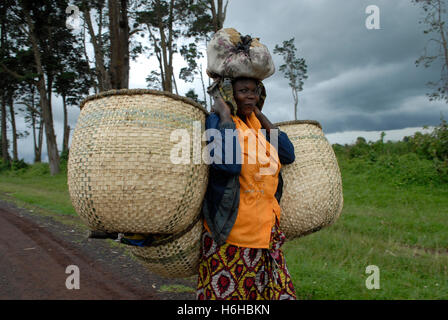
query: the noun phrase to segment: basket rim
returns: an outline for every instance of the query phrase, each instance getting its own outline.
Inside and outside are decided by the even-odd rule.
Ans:
[[[292,120],[290,121],[286,121],[275,123],[273,124],[276,126],[294,125],[297,124],[309,124],[318,126],[321,130],[322,128],[322,127],[320,123],[318,121],[314,120]]]
[[[207,115],[209,115],[209,113],[206,108],[205,108],[200,104],[193,100],[189,98],[175,94],[170,92],[150,89],[140,89],[114,89],[106,91],[101,92],[97,94],[91,95],[87,97],[81,102],[80,106],[80,110],[82,110],[86,103],[94,100],[116,95],[131,95],[148,94],[161,95],[169,97],[189,104],[197,108],[202,111]]]

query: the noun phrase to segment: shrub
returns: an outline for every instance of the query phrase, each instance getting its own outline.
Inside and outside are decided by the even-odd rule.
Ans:
[[[11,169],[15,171],[19,171],[19,170],[23,171],[28,168],[29,165],[22,159],[18,160],[15,160],[11,162]]]
[[[50,164],[46,163],[37,162],[32,165],[27,172],[30,176],[38,176],[49,175],[50,173],[49,165]]]
[[[441,116],[441,124],[433,129],[432,133],[426,133],[416,132],[413,136],[404,138],[403,141],[384,143],[384,131],[381,135],[381,139],[375,142],[368,142],[362,137],[358,137],[356,143],[352,145],[332,145],[337,157],[342,160],[342,156],[350,162],[344,164],[345,168],[357,174],[364,173],[369,175],[370,179],[392,181],[397,184],[423,184],[444,183],[448,182],[448,124]]]
[[[362,158],[367,157],[370,153],[372,151],[370,146],[363,137],[358,137],[356,143],[353,145],[348,147],[348,153],[350,158]]]
[[[8,163],[4,162],[2,158],[0,158],[0,172],[3,171],[8,170],[10,169],[10,165]]]

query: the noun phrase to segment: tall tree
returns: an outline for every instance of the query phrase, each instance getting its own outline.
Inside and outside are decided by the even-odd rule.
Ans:
[[[144,0],[108,0],[106,5],[106,0],[96,0],[92,1],[78,0],[77,3],[83,13],[84,23],[84,28],[87,28],[90,40],[93,46],[94,51],[95,71],[98,84],[98,91],[102,92],[106,90],[128,88],[129,84],[130,59],[135,59],[136,56],[141,53],[141,46],[139,42],[133,40],[133,35],[143,30],[139,28],[139,23],[133,23],[135,19],[135,13],[133,8],[138,8],[140,4]],[[84,56],[88,60],[87,51],[84,47]],[[92,12],[96,18],[92,20]],[[131,25],[134,27],[131,31]],[[97,30],[95,33],[95,26]]]
[[[183,45],[180,50],[180,53],[184,58],[187,62],[187,67],[182,68],[180,71],[179,78],[187,82],[193,82],[196,75],[199,75],[201,81],[203,93],[203,100],[200,102],[207,108],[207,104],[206,100],[207,98],[202,68],[202,63],[198,64],[198,60],[204,56],[198,49],[196,43],[191,43],[188,45]],[[197,97],[195,100],[198,101]]]
[[[108,26],[108,22],[105,18],[106,6],[105,0],[87,1],[84,0],[79,3],[80,9],[83,13],[84,22],[83,33],[87,27],[89,36],[94,52],[95,71],[98,89],[99,92],[110,90],[112,87],[109,71],[107,65],[107,60],[110,56],[110,51],[109,38],[107,34],[103,33]],[[95,10],[97,14],[97,34],[95,31],[95,24],[92,22],[91,11]],[[85,46],[85,37],[84,35],[83,44],[85,57],[87,61],[89,60]]]
[[[205,52],[207,45],[213,34],[223,26],[229,1],[227,1],[224,6],[222,0],[215,4],[215,0],[196,0],[188,2],[188,9],[190,13],[189,18],[188,27],[185,33],[185,37],[194,41],[180,47],[180,53],[187,63],[187,67],[181,69],[180,74],[180,78],[188,82],[193,82],[198,76],[202,86],[202,91],[204,98],[203,103],[207,108],[207,96],[205,88],[205,84],[202,63],[197,62],[203,58],[203,52]],[[211,97],[208,103],[212,104]]]
[[[1,107],[1,130],[0,134],[1,138],[1,149],[2,158],[4,163],[9,163],[10,159],[8,148],[9,145],[7,133],[7,110],[8,94],[8,90],[4,90],[9,87],[8,86],[11,76],[5,74],[2,69],[2,75],[0,78],[0,85],[2,89],[1,94]],[[9,7],[14,3],[9,0],[5,0],[0,3],[0,63],[3,65],[8,64],[10,48],[11,48],[12,44],[10,43],[11,39],[8,39],[8,35],[11,31],[11,26],[8,22]]]
[[[172,92],[176,87],[173,64],[174,55],[179,52],[178,44],[181,38],[184,40],[188,38],[197,37],[201,31],[200,29],[205,23],[203,22],[205,6],[203,0],[155,0],[145,4],[137,14],[137,22],[145,26],[148,32],[151,45],[150,56],[155,55],[159,65],[160,82],[164,91]],[[208,25],[211,26],[210,19]]]
[[[68,106],[74,105],[79,106],[81,101],[89,92],[89,90],[92,85],[90,77],[88,75],[87,65],[82,61],[77,61],[75,56],[69,54],[65,57],[73,57],[63,65],[63,68],[56,78],[54,88],[56,93],[62,97],[63,107],[63,126],[62,149],[61,153],[67,152],[69,148],[69,142],[70,128],[68,125]]]
[[[22,132],[17,129],[16,120],[17,111],[23,112],[21,108],[17,108],[16,100],[24,93],[22,89],[25,84],[32,84],[35,71],[33,68],[33,56],[31,50],[21,50],[17,48],[23,40],[11,22],[9,9],[2,6],[0,18],[2,22],[1,39],[1,54],[0,63],[2,71],[2,77],[0,77],[0,86],[3,90],[2,95],[2,110],[5,115],[3,125],[4,129],[8,117],[10,122],[12,146],[12,160],[16,161],[19,160],[18,147],[18,140],[23,137],[26,137],[28,133],[25,131]],[[4,108],[8,105],[8,109],[9,113],[7,118]],[[10,71],[14,68],[15,72],[4,72],[5,68]],[[22,74],[25,76],[18,76]]]
[[[45,128],[45,132],[50,171],[51,175],[59,174],[59,156],[57,146],[56,137],[53,124],[50,95],[51,96],[51,87],[49,93],[46,84],[42,53],[42,46],[44,42],[40,40],[39,36],[49,37],[50,35],[42,31],[46,29],[44,24],[45,18],[49,14],[45,8],[44,3],[40,3],[38,4],[32,1],[21,0],[20,3],[22,16],[17,16],[22,18],[21,30],[26,34],[27,34],[29,43],[33,51],[35,63],[38,75],[37,86],[40,97],[40,102]],[[50,85],[51,81],[47,76],[47,84]],[[51,4],[47,7],[50,8]]]
[[[18,74],[25,75],[18,81],[18,85],[15,91],[15,102],[18,106],[17,110],[23,115],[28,128],[30,124],[33,131],[34,145],[39,147],[34,149],[35,153],[35,162],[40,162],[43,138],[43,121],[38,98],[36,94],[36,81],[34,80],[37,76],[34,61],[34,54],[32,50],[28,48],[23,50],[21,49],[14,50],[15,57],[10,58],[11,61],[6,61],[6,63],[10,68],[15,70]],[[17,139],[27,135],[27,133],[16,132]],[[37,128],[37,123],[40,123],[37,136],[35,132]],[[13,36],[20,36],[17,34]],[[17,81],[17,78],[13,80]]]
[[[16,123],[15,119],[16,115],[16,112],[14,108],[14,101],[13,94],[11,93],[9,94],[8,95],[8,99],[9,111],[11,126],[12,133],[13,147],[13,156],[12,160],[14,161],[18,161],[18,148],[17,143],[18,137]]]
[[[174,0],[154,0],[144,6],[143,10],[138,15],[137,21],[142,24],[146,25],[153,48],[153,54],[158,58],[162,87],[164,91],[173,92],[173,80],[174,76],[173,69],[173,55],[177,50],[176,41],[180,35],[180,30],[177,25],[182,19],[183,11],[179,9]]]
[[[25,106],[22,111],[22,114],[24,114],[24,119],[27,126],[31,128],[33,139],[34,158],[34,162],[41,162],[42,153],[43,137],[44,125],[41,111],[40,109],[39,100],[36,94],[36,86],[32,82],[28,82],[22,84],[18,91],[18,95],[21,97],[18,99],[17,104]]]
[[[9,163],[10,159],[8,151],[7,127],[7,122],[6,103],[6,99],[2,93],[1,106],[1,144],[2,150],[1,149],[2,159],[4,163]]]
[[[420,5],[422,7],[424,14],[424,19],[419,23],[425,23],[428,27],[423,32],[431,37],[428,41],[423,54],[416,62],[417,67],[422,64],[427,68],[433,64],[440,63],[441,67],[441,74],[439,80],[429,82],[427,85],[435,91],[428,94],[429,100],[444,100],[448,103],[448,26],[446,25],[447,17],[447,4],[445,0],[411,0],[416,4]]]
[[[51,102],[52,90],[55,76],[59,67],[60,60],[57,53],[60,48],[73,46],[77,41],[66,26],[66,17],[65,10],[69,2],[62,0],[57,1],[43,0],[34,1],[28,0],[18,0],[17,5],[12,8],[13,13],[11,21],[22,33],[27,41],[23,45],[31,48],[33,53],[35,69],[37,74],[37,79],[35,83],[39,92],[41,112],[45,126],[45,132],[50,171],[52,175],[59,173],[59,157],[56,140],[56,136],[53,124],[53,120]],[[24,77],[11,70],[7,69],[8,72],[19,79]]]
[[[294,42],[294,37],[289,40],[283,41],[282,46],[276,45],[273,52],[282,56],[285,63],[281,65],[279,69],[285,76],[288,81],[289,79],[289,85],[291,89],[294,103],[294,116],[296,121],[298,118],[298,93],[303,90],[304,80],[308,78],[307,73],[307,66],[304,59],[296,57],[297,51]]]
[[[91,77],[89,74],[90,68],[87,62],[83,60],[82,46],[81,44],[83,40],[81,36],[75,37],[76,42],[76,46],[70,45],[71,46],[62,45],[58,46],[55,51],[55,56],[57,59],[57,70],[55,80],[53,86],[54,92],[62,97],[63,116],[64,118],[63,124],[62,147],[62,153],[68,152],[68,143],[70,131],[68,124],[68,106],[73,105],[79,105],[82,99],[89,94],[89,90],[92,86]]]

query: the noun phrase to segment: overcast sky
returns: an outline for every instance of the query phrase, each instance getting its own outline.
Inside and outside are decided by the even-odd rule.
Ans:
[[[224,27],[233,27],[243,34],[259,37],[261,42],[267,46],[272,54],[275,45],[294,37],[299,56],[305,59],[308,66],[308,78],[299,97],[298,119],[312,119],[320,122],[327,137],[331,143],[351,143],[359,136],[363,136],[368,140],[377,141],[381,131],[386,131],[386,139],[397,140],[420,129],[425,125],[433,126],[440,123],[440,112],[447,118],[448,104],[441,102],[430,102],[424,94],[430,91],[425,83],[440,79],[440,64],[431,68],[415,67],[415,61],[422,53],[428,39],[423,33],[424,26],[418,23],[422,16],[420,8],[412,4],[410,0],[288,0],[278,1],[256,0],[230,0]],[[272,122],[284,121],[294,119],[293,99],[288,84],[282,73],[277,70],[274,75],[264,81],[267,91],[267,99],[263,111]],[[130,88],[146,88],[145,77],[156,68],[154,61],[142,56],[135,62],[131,62]],[[368,15],[365,11],[368,5],[376,5],[380,10],[380,30],[368,30],[365,25]],[[53,111],[58,142],[62,143],[62,110],[60,98],[55,98]],[[20,141],[19,157],[31,162],[33,158],[32,137]],[[179,93],[183,94],[193,86],[202,99],[200,83],[187,84],[178,79]],[[70,127],[75,127],[79,109],[72,107],[69,115]],[[177,73],[184,64],[182,58],[177,58],[175,68]],[[282,64],[281,56],[273,55],[276,69]],[[23,123],[19,120],[20,128],[24,129]]]

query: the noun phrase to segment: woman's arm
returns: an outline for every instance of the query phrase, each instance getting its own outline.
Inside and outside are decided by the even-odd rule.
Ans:
[[[232,175],[238,175],[241,171],[241,151],[235,124],[230,115],[230,109],[224,101],[220,98],[221,101],[215,101],[210,114],[206,120],[207,140],[207,145],[211,161],[210,165],[221,172]]]
[[[231,120],[231,111],[229,106],[225,102],[221,96],[219,96],[215,98],[215,102],[213,106],[211,107],[211,111],[216,113],[219,115],[220,121],[220,125],[226,125],[234,122]]]

